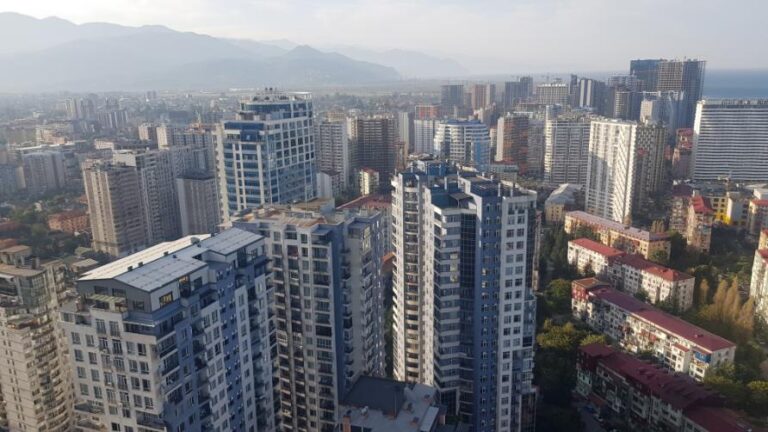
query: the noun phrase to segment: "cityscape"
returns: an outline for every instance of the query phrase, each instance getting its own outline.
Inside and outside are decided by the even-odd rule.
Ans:
[[[702,48],[686,57],[611,48],[610,57],[550,71],[522,52],[530,67],[513,68],[478,51],[475,57],[417,49],[366,49],[364,34],[356,47],[314,37],[311,24],[298,44],[275,33],[271,39],[213,36],[147,22],[137,26],[40,16],[0,11],[0,432],[621,432],[768,432],[768,89],[757,84],[760,64],[717,63],[738,58]],[[349,30],[365,25],[366,14],[350,13]],[[81,15],[102,10],[78,1]],[[264,1],[264,10],[294,9]]]

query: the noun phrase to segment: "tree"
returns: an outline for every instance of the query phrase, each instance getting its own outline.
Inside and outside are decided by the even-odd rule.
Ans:
[[[747,386],[749,392],[750,408],[749,406],[751,412],[764,416],[768,411],[768,381],[764,381],[753,381],[748,383]]]
[[[589,345],[589,344],[598,343],[605,345],[609,344],[608,338],[605,335],[593,333],[584,337],[580,342],[580,346]]]
[[[550,282],[544,294],[544,299],[547,313],[551,315],[558,315],[570,313],[571,305],[571,281],[564,279],[556,279]]]
[[[665,250],[655,250],[649,257],[651,262],[652,261],[662,265],[668,265],[669,263],[669,256],[666,252]]]
[[[734,365],[730,364],[726,364],[708,372],[704,378],[704,383],[724,396],[729,406],[734,407],[739,407],[744,405],[748,397],[748,392],[745,386],[736,379],[736,374]]]
[[[701,279],[695,292],[695,301],[696,307],[700,308],[704,306],[708,303],[710,287],[710,285],[707,279]]]

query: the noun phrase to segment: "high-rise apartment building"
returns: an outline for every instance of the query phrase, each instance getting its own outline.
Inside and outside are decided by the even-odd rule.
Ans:
[[[536,392],[531,385],[535,323],[535,269],[537,237],[536,194],[468,172],[456,174],[450,166],[433,161],[421,161],[393,179],[393,241],[395,252],[394,287],[394,373],[396,379],[436,386],[448,413],[472,425],[474,431],[532,431]]]
[[[174,240],[181,235],[180,218],[177,200],[177,195],[171,153],[167,151],[152,151],[142,152],[120,151],[113,153],[113,162],[119,165],[123,165],[134,168],[138,175],[138,187],[137,192],[140,196],[143,215],[143,223],[146,231],[147,245],[152,245],[160,242]],[[209,199],[215,199],[215,193]]]
[[[384,376],[383,291],[381,268],[384,247],[380,215],[350,216],[339,213],[318,213],[273,206],[245,216],[233,225],[265,236],[274,287],[274,324],[276,328],[277,356],[275,365],[276,407],[282,431],[307,431],[330,432],[335,430],[337,419],[341,418],[340,404],[356,379],[362,375]]]
[[[440,105],[434,104],[416,104],[415,109],[414,120],[436,119],[440,118]]]
[[[83,179],[88,205],[92,236],[92,246],[94,250],[118,257],[133,253],[145,248],[149,244],[141,199],[139,174],[136,168],[108,161],[88,160],[83,163]]]
[[[470,165],[482,170],[490,164],[490,136],[488,126],[476,120],[446,120],[438,123],[436,128],[434,142],[434,153],[445,160],[456,162],[465,165]]]
[[[416,119],[414,122],[414,145],[413,154],[434,154],[434,139],[436,127],[439,121],[435,119]]]
[[[382,179],[389,179],[393,175],[398,157],[396,151],[398,139],[396,119],[392,116],[382,115],[364,117],[362,116],[348,119],[350,145],[353,149],[353,166],[355,170],[369,168],[379,172]]]
[[[67,180],[64,157],[64,153],[57,151],[40,151],[22,154],[22,161],[25,186],[28,194],[35,196],[56,191],[63,188],[67,185]]]
[[[227,219],[234,212],[270,203],[286,203],[310,200],[316,196],[316,166],[312,102],[310,93],[288,93],[270,89],[260,93],[250,99],[241,101],[236,120],[224,121],[219,127],[216,154],[222,211]]]
[[[702,99],[706,61],[697,60],[686,60],[647,59],[643,60],[631,60],[630,65],[630,73],[642,82],[642,91],[674,91],[681,92],[685,100],[684,109],[680,116],[681,127],[691,127],[694,121],[696,106],[697,102]]]
[[[496,131],[497,135],[496,150],[495,160],[513,163],[518,166],[520,175],[526,175],[528,166],[528,146],[530,119],[527,115],[518,115],[508,114],[498,118]]]
[[[66,341],[57,327],[57,309],[62,287],[63,263],[58,261],[41,264],[38,258],[31,256],[31,248],[24,246],[16,246],[8,249],[0,250],[0,342],[4,348],[0,352],[0,414],[0,428],[11,431],[35,431],[68,432],[74,427],[73,415],[74,399],[67,355]]]
[[[622,223],[630,220],[635,190],[634,186],[635,170],[634,158],[637,152],[636,143],[636,124],[629,122],[623,122],[616,120],[595,120],[591,122],[586,187],[586,211],[592,214]]]
[[[90,120],[95,118],[95,112],[93,100],[85,98],[86,99],[78,98],[74,98],[72,99],[67,99],[64,103],[67,114],[67,118],[71,120]]]
[[[642,91],[655,91],[657,86],[658,69],[659,63],[663,60],[657,59],[638,59],[630,61],[630,75],[634,76],[641,82],[640,86]]]
[[[568,183],[578,184],[584,186],[586,182],[589,148],[590,128],[591,117],[581,115],[547,118],[545,128],[544,169],[544,181],[553,185]]]
[[[538,104],[547,105],[568,105],[570,99],[569,88],[567,84],[559,82],[552,83],[545,83],[539,84],[536,88],[536,96]]]
[[[488,83],[484,84],[473,84],[470,88],[470,94],[471,108],[474,110],[482,109],[492,105],[495,101],[495,84]]]
[[[190,171],[180,176],[175,179],[180,219],[180,227],[181,235],[185,236],[193,234],[205,234],[215,232],[221,221],[221,212],[217,198],[218,186],[214,175],[201,171],[196,172]]]
[[[533,81],[532,77],[521,77],[516,81],[504,82],[504,107],[507,109],[512,109],[517,106],[518,103],[523,102],[530,98],[533,92]]]
[[[765,181],[768,177],[768,100],[703,100],[698,103],[694,127],[691,177],[695,180],[715,180],[727,178],[736,181]]]
[[[265,241],[261,236],[231,228],[213,236],[186,237],[158,245],[86,273],[77,283],[78,299],[61,307],[61,323],[69,342],[69,354],[76,396],[78,421],[90,425],[88,430],[141,431],[171,430],[206,431],[224,430],[263,431],[274,430],[269,289],[266,279]]]
[[[341,121],[319,120],[315,122],[315,133],[317,167],[319,171],[337,173],[341,182],[338,186],[339,190],[348,190],[351,174],[352,176],[351,167],[352,162],[348,136],[347,126],[345,122]]]
[[[603,108],[603,104],[605,99],[606,87],[604,82],[593,79],[583,78],[578,81],[578,88],[576,91],[576,102],[575,106],[581,108],[590,108],[597,112],[601,112]]]
[[[441,98],[440,102],[442,114],[446,116],[453,117],[459,112],[463,111],[465,106],[464,99],[464,86],[460,84],[441,85]]]

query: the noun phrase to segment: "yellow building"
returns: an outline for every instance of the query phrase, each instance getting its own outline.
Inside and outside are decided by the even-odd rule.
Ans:
[[[572,234],[580,227],[588,228],[595,232],[601,243],[631,254],[640,254],[645,258],[651,260],[657,259],[660,251],[668,260],[670,252],[670,241],[668,233],[655,233],[626,225],[581,211],[566,212],[564,228],[567,234]]]

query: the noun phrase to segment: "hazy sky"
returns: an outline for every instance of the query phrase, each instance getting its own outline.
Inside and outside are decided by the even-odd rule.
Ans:
[[[571,71],[625,70],[631,57],[678,57],[705,58],[712,69],[768,67],[768,26],[764,23],[768,12],[768,0],[430,0],[414,1],[392,0],[0,0],[0,10],[19,12],[40,18],[55,15],[77,23],[103,21],[127,25],[162,24],[175,29],[221,36],[262,40],[284,38],[318,47],[342,44],[381,48],[413,49],[456,58],[474,72],[531,71]]]

